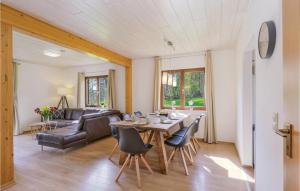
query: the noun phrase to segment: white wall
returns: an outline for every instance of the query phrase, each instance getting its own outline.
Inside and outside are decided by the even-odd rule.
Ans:
[[[144,113],[147,113],[152,112],[153,108],[154,80],[154,73],[155,69],[154,60],[153,58],[148,58],[146,59],[135,59],[133,60],[132,71],[132,91],[133,111],[138,111],[138,110]]]
[[[33,112],[35,108],[47,105],[56,106],[60,98],[57,94],[57,88],[63,82],[62,78],[63,74],[62,70],[58,68],[26,63],[22,63],[17,67],[19,67],[18,76],[18,98],[19,108],[20,124],[22,131],[31,129],[27,126],[31,123],[39,121],[40,117]]]
[[[123,112],[125,111],[125,68],[122,66],[110,63],[102,63],[98,65],[93,65],[74,67],[64,68],[63,72],[64,74],[64,82],[66,86],[74,87],[73,88],[73,95],[69,98],[71,107],[77,107],[77,80],[78,72],[85,72],[87,77],[88,76],[103,75],[108,75],[109,68],[110,69],[115,69],[116,73],[116,109],[118,109]]]
[[[236,138],[235,111],[236,107],[235,100],[236,102],[235,73],[235,51],[230,49],[231,50],[214,51],[212,55],[214,74],[214,78],[216,110],[216,120],[217,138],[219,141],[234,142]],[[133,110],[140,110],[145,113],[152,112],[153,99],[154,67],[154,58],[148,58],[146,59],[139,59],[133,60]],[[194,56],[187,56],[169,59],[162,59],[162,70],[189,68],[204,67],[204,55],[196,55]],[[193,111],[192,115],[199,115],[204,111]],[[200,130],[198,136],[203,138],[203,131]]]
[[[77,76],[78,72],[85,72],[89,75],[107,75],[109,69],[116,69],[116,101],[117,109],[120,109],[122,112],[125,111],[125,68],[121,66],[109,63],[76,67],[65,68],[51,67],[35,64],[23,63],[19,66],[18,93],[20,124],[22,131],[31,130],[28,126],[29,124],[40,121],[40,117],[33,112],[35,108],[43,106],[57,106],[60,98],[57,93],[57,88],[63,86],[72,87],[72,95],[68,95],[67,97],[70,107],[77,107]]]
[[[282,126],[283,105],[282,60],[282,25],[281,21],[282,17],[281,4],[281,0],[255,0],[251,2],[249,13],[246,14],[245,20],[236,46],[237,78],[237,135],[236,144],[243,164],[248,164],[250,159],[246,159],[250,151],[247,147],[247,138],[250,134],[245,129],[243,112],[245,105],[243,101],[243,89],[247,88],[243,83],[245,66],[243,61],[245,53],[251,49],[255,49],[256,53],[256,117],[256,165],[255,171],[256,183],[256,191],[270,190],[275,191],[283,191],[283,142],[282,138],[274,133],[272,127],[272,116],[274,112],[279,112],[279,125]],[[265,21],[273,20],[276,24],[277,36],[276,46],[273,55],[270,59],[260,59],[257,49],[257,41],[260,25]]]

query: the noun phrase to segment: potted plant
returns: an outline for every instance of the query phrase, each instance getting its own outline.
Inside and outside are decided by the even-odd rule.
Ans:
[[[105,105],[103,101],[102,103],[100,103],[101,108],[105,108]]]

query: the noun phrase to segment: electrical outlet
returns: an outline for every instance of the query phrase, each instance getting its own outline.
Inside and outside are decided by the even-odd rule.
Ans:
[[[278,112],[274,112],[273,115],[272,120],[273,118],[273,124],[272,125],[273,129],[277,130],[278,128],[279,113]]]

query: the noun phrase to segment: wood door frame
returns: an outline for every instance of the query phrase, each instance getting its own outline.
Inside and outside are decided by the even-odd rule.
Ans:
[[[128,58],[85,39],[40,20],[25,13],[0,3],[1,13],[1,59],[0,72],[1,76],[0,91],[0,101],[1,105],[0,114],[0,118],[1,124],[0,129],[1,157],[0,155],[1,163],[1,178],[0,180],[1,190],[9,187],[14,184],[14,173],[13,150],[13,75],[12,54],[13,46],[12,41],[13,31],[17,31],[62,46],[93,55],[97,57],[125,67],[125,107],[126,112],[132,112],[132,60]]]
[[[300,67],[300,5],[299,1],[289,0],[283,0],[282,3],[283,42],[283,94],[284,116],[284,122],[288,122],[293,125],[292,150],[292,158],[285,156],[284,159],[284,190],[289,191],[296,190],[300,190],[300,145],[300,124],[299,120],[300,112]]]

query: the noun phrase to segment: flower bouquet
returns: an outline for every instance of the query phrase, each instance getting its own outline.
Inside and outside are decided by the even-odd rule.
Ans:
[[[36,113],[42,116],[42,121],[46,121],[46,122],[50,120],[52,118],[54,111],[55,113],[57,109],[56,107],[42,106],[44,107],[37,108],[33,111]]]

